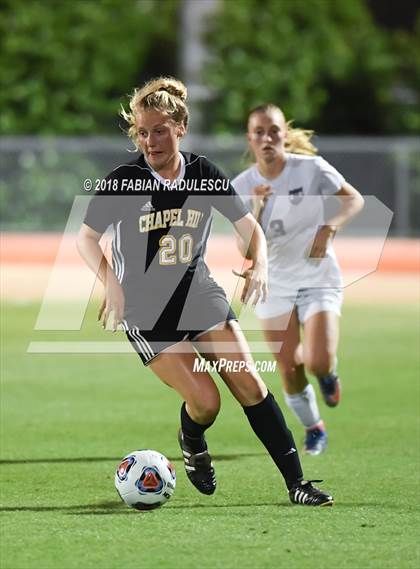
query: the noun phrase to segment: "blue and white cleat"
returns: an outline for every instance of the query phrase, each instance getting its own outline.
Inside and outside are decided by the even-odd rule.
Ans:
[[[324,377],[318,378],[318,382],[323,399],[327,406],[331,407],[335,407],[339,404],[341,396],[341,385],[340,380],[336,374],[332,373]]]
[[[313,455],[318,455],[324,452],[328,445],[328,436],[322,422],[314,427],[306,430],[305,442],[304,443],[303,453]]]

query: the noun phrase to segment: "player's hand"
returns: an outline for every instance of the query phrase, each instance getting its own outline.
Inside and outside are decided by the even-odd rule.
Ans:
[[[270,185],[265,184],[261,184],[256,186],[252,189],[252,193],[253,211],[258,212],[264,207],[269,196],[273,194],[273,192]]]
[[[262,267],[251,267],[242,273],[241,273],[233,269],[232,271],[235,275],[245,279],[245,284],[241,296],[241,302],[246,305],[253,294],[255,295],[252,304],[254,308],[259,301],[265,302],[267,295],[267,269]]]
[[[108,274],[105,286],[104,297],[98,313],[98,321],[102,322],[102,326],[105,330],[108,320],[108,319],[113,312],[112,325],[112,329],[114,333],[117,329],[118,325],[122,322],[124,314],[125,299],[123,289],[114,274]]]
[[[324,225],[319,228],[315,236],[309,255],[310,258],[324,258],[326,253],[329,242],[334,236],[336,232],[336,227],[334,226]]]

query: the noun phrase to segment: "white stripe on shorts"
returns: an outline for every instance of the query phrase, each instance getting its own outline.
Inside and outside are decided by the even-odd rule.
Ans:
[[[152,348],[146,339],[141,335],[138,326],[128,331],[128,334],[132,337],[138,348],[140,352],[144,355],[146,359],[152,359],[155,355]]]

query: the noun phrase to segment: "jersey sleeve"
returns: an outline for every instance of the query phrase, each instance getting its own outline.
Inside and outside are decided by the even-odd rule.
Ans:
[[[83,222],[95,231],[101,234],[105,232],[109,225],[113,224],[112,205],[113,200],[111,196],[98,192],[91,199]]]
[[[99,190],[95,192],[91,199],[83,222],[97,232],[103,234],[116,218],[119,204],[121,200],[121,194],[119,190],[120,178],[118,170],[114,170],[104,180],[104,191]],[[116,186],[112,186],[113,180],[117,180]]]
[[[324,159],[318,156],[316,163],[318,168],[319,174],[319,186],[318,184],[319,193],[325,195],[332,195],[338,192],[342,187],[345,182],[345,178],[331,165]]]
[[[220,180],[224,189],[218,192],[212,192],[214,199],[212,199],[212,206],[233,223],[237,221],[249,213],[241,198],[237,193],[227,177],[215,166],[208,161],[209,177],[214,180]]]

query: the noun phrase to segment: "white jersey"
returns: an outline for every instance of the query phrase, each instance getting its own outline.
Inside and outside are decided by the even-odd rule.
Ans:
[[[263,177],[255,164],[240,174],[231,183],[251,212],[252,208],[251,196],[253,187],[262,184],[269,184],[273,193],[268,199],[260,221],[266,236],[268,248],[269,288],[297,289],[315,287],[342,287],[340,269],[331,243],[324,258],[309,258],[309,253],[316,233],[320,225],[324,225],[324,201],[326,196],[331,196],[339,191],[345,181],[342,175],[324,159],[318,156],[310,156],[287,153],[285,166],[277,178],[269,180]]]

